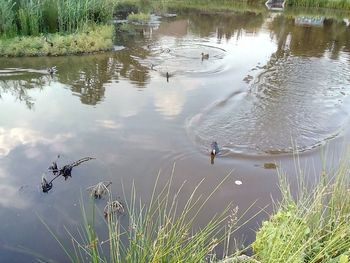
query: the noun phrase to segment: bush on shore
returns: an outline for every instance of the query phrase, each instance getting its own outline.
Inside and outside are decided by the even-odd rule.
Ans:
[[[0,56],[16,57],[19,56],[52,56],[67,55],[83,53],[91,53],[93,52],[110,50],[112,48],[113,40],[113,25],[93,25],[95,26],[86,27],[80,32],[73,34],[58,34],[60,33],[37,36],[19,36],[7,39],[0,39]]]
[[[282,263],[302,263],[306,262],[311,263],[345,263],[349,262],[350,250],[350,167],[348,161],[341,161],[338,166],[330,175],[323,171],[316,186],[311,190],[302,183],[299,186],[300,191],[297,195],[297,198],[293,198],[291,189],[285,179],[287,177],[281,174],[281,190],[283,198],[281,202],[278,206],[277,212],[271,216],[270,220],[263,222],[262,226],[256,236],[256,240],[252,246],[258,260],[263,263],[267,262]]]
[[[0,36],[4,37],[25,36],[37,36],[43,33],[73,33],[89,24],[106,24],[110,22],[112,18],[115,4],[115,0],[77,0],[73,1],[69,0],[21,0],[17,1],[11,0],[0,0]]]

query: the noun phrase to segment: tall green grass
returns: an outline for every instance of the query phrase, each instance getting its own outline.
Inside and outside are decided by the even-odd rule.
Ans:
[[[293,197],[291,188],[288,183],[285,175],[281,174],[281,185],[282,201],[278,204],[276,213],[272,215],[269,221],[264,222],[260,230],[257,232],[256,239],[252,246],[255,253],[260,262],[289,263],[302,263],[306,262],[311,263],[349,263],[350,249],[350,169],[349,160],[342,160],[336,168],[327,173],[326,170],[323,170],[315,187],[308,186],[303,179],[299,185],[299,192]]]
[[[231,209],[230,205],[219,214],[210,219],[208,223],[201,227],[195,225],[209,200],[229,176],[215,187],[208,196],[204,196],[199,193],[202,182],[195,186],[191,193],[185,194],[183,190],[185,183],[178,189],[174,189],[172,185],[173,175],[164,187],[158,187],[159,173],[149,202],[145,202],[138,196],[136,186],[132,185],[129,198],[125,205],[125,217],[114,214],[109,214],[106,219],[97,217],[98,213],[94,203],[90,212],[82,204],[83,223],[78,236],[68,231],[73,244],[70,250],[55,237],[72,262],[156,262],[185,262],[189,263],[212,262],[218,261],[216,251],[217,246],[221,244],[221,256],[227,256],[234,247],[229,242],[231,235],[235,232],[237,225],[245,214],[238,216],[238,209]],[[98,219],[105,221],[108,232],[107,236],[98,233],[96,229],[95,224]],[[180,203],[179,199],[186,200]],[[111,195],[108,200],[113,200]]]
[[[91,23],[104,24],[108,23],[112,19],[115,3],[113,0],[59,0],[0,0],[0,36],[13,36],[17,34],[24,36],[36,36],[40,33],[56,32],[67,33],[72,33]]]
[[[42,8],[43,10],[42,2],[39,0],[33,0],[27,1],[21,0],[23,1],[18,1],[17,4],[20,4],[18,10],[17,9],[18,24],[18,29],[21,35],[30,35],[35,36],[39,35],[40,29],[42,29]]]
[[[17,31],[16,22],[16,15],[14,10],[15,4],[12,0],[0,0],[0,36],[3,35],[7,36],[15,34]]]
[[[77,54],[88,53],[110,50],[113,44],[113,34],[114,30],[113,25],[95,25],[93,26],[85,26],[79,32],[72,34],[46,34],[48,41],[42,36],[26,36],[7,38],[0,38],[0,55],[11,57],[24,56],[40,56],[49,55],[53,56]]]

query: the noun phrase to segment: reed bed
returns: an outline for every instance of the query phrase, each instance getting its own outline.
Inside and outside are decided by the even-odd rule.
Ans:
[[[16,15],[14,11],[14,8],[15,4],[13,1],[9,0],[0,0],[0,35],[7,36],[11,35],[16,34],[17,30],[16,21]]]
[[[12,0],[0,0],[0,36],[10,37],[18,35],[25,36],[36,36],[42,33],[51,33],[55,32],[66,33],[70,33],[75,32],[88,24],[106,24],[111,21],[115,5],[115,1],[111,0],[77,0],[73,1],[69,0],[20,0],[16,1]]]
[[[47,34],[45,38],[41,36],[25,36],[0,39],[0,55],[9,57],[28,56],[55,56],[88,53],[111,50],[113,43],[113,35],[114,29],[112,25],[96,25],[92,26],[83,27],[81,31],[76,33],[64,35],[58,34]]]
[[[196,226],[196,222],[208,202],[230,175],[225,178],[222,182],[215,186],[209,195],[204,196],[199,193],[202,182],[195,186],[191,193],[184,193],[183,188],[184,184],[176,190],[172,186],[173,175],[163,188],[158,186],[159,173],[149,202],[145,202],[138,196],[136,186],[132,185],[129,198],[123,197],[129,201],[124,203],[124,215],[109,214],[104,218],[99,217],[99,212],[94,201],[88,207],[82,203],[83,224],[76,235],[67,230],[69,236],[73,243],[70,247],[61,243],[47,225],[43,222],[72,262],[166,262],[185,262],[189,263],[214,262],[220,261],[216,255],[217,248],[221,243],[220,257],[232,256],[235,248],[230,242],[231,236],[239,226],[245,213],[238,217],[238,208],[233,209],[230,204],[219,214],[208,220],[207,224],[200,227]],[[108,231],[107,237],[96,230],[95,223],[100,219],[106,222],[105,227]],[[109,201],[114,200],[109,193]],[[185,202],[179,200],[185,196]]]

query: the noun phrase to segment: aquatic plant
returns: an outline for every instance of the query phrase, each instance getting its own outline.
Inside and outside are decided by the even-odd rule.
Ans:
[[[254,251],[258,259],[262,262],[271,262],[280,263],[291,262],[295,263],[300,262],[348,262],[348,258],[350,254],[350,227],[349,223],[350,215],[350,168],[349,161],[342,160],[336,168],[328,175],[325,170],[322,171],[319,181],[313,190],[305,183],[305,179],[300,180],[298,198],[293,198],[292,191],[286,179],[286,175],[280,174],[282,200],[277,206],[277,211],[273,214],[269,220],[263,223],[256,236],[256,240],[252,245]]]
[[[34,37],[26,37],[0,38],[0,56],[7,56],[11,57],[16,56],[40,56],[49,55],[53,56],[95,52],[109,50],[112,48],[113,40],[113,25],[95,25],[97,26],[84,27],[84,29],[74,34],[62,35],[58,33],[54,34],[49,34],[45,37],[40,36]]]
[[[15,23],[16,18],[15,9],[14,11],[15,4],[13,1],[9,0],[0,0],[0,36],[2,35],[9,36],[14,35],[17,31],[17,29]]]
[[[25,0],[22,0],[15,3],[18,5],[17,15],[18,21],[18,32],[22,35],[28,35],[37,36],[42,28],[42,2],[38,0],[33,0],[29,1]]]
[[[184,204],[180,204],[179,199],[184,197],[183,188],[185,183],[177,190],[173,189],[172,184],[174,169],[173,167],[172,175],[164,187],[158,188],[159,173],[149,202],[143,202],[139,197],[134,183],[131,188],[129,202],[113,201],[110,194],[108,204],[118,203],[118,209],[107,210],[118,213],[104,213],[106,225],[109,235],[105,237],[98,233],[95,227],[97,210],[94,202],[95,198],[91,199],[90,211],[82,202],[81,207],[84,220],[78,238],[68,230],[68,234],[73,242],[73,253],[68,249],[49,228],[45,222],[43,222],[53,235],[72,262],[183,262],[216,262],[216,248],[221,243],[224,256],[229,255],[232,248],[230,241],[231,236],[244,215],[238,216],[238,208],[230,209],[230,205],[220,214],[215,216],[205,225],[201,227],[196,227],[196,221],[209,200],[230,175],[217,185],[207,197],[198,193],[202,182],[195,186],[193,191],[187,196]],[[105,256],[108,249],[110,256]],[[124,198],[126,199],[124,190]],[[124,212],[125,216],[121,216]]]
[[[148,22],[150,18],[150,14],[148,14],[140,12],[141,13],[132,13],[127,16],[127,20],[134,22],[143,23],[144,23]]]
[[[88,24],[106,24],[111,21],[115,4],[114,0],[78,0],[74,1],[66,0],[21,0],[17,1],[11,0],[0,0],[0,36],[12,36],[17,33],[23,36],[35,36],[41,33],[53,32],[70,33],[80,30]]]

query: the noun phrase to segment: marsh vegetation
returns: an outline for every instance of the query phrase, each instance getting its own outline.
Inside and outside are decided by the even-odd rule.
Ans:
[[[76,1],[62,0],[58,1],[50,0],[38,1],[40,0],[22,0],[18,1],[8,0],[0,0],[0,39],[1,43],[0,54],[4,56],[21,56],[60,55],[87,52],[91,52],[110,49],[112,45],[113,31],[112,26],[107,26],[111,22],[114,9],[114,1],[108,0],[99,1],[93,0],[80,0]]]
[[[36,36],[21,34],[33,32],[34,25],[11,36],[1,38],[0,50],[6,48],[11,56],[23,56],[25,50],[34,55],[41,47],[47,54],[60,55],[54,48],[60,48],[69,54],[78,53],[103,44],[114,45],[114,51],[80,56],[22,58],[0,58],[0,110],[2,114],[0,132],[0,173],[1,185],[0,210],[2,241],[0,260],[6,262],[33,262],[40,253],[42,262],[145,262],[158,261],[215,262],[238,253],[234,246],[252,248],[254,262],[347,262],[349,245],[346,221],[349,217],[349,169],[344,161],[331,168],[337,158],[325,158],[325,165],[319,163],[321,146],[328,143],[338,151],[350,137],[349,121],[349,63],[350,46],[347,16],[331,10],[286,10],[282,13],[269,13],[263,5],[247,7],[237,3],[229,12],[217,12],[233,2],[204,2],[198,7],[177,8],[174,2],[144,2],[139,5],[130,5],[119,12],[136,16],[155,12],[158,16],[155,24],[130,23],[134,31],[118,31],[114,43],[109,38],[114,32],[113,26],[96,21],[87,23],[70,32],[69,26],[62,27],[63,32],[52,33],[60,27],[49,26]],[[57,180],[49,192],[36,191],[41,174],[56,155],[61,153],[65,164],[87,155],[97,157],[95,162],[76,169],[71,180]],[[291,137],[297,139],[301,162],[312,163],[315,174],[295,175],[304,169],[294,170]],[[323,17],[319,25],[305,25],[299,22],[304,16]],[[217,141],[219,149],[215,162],[211,162],[210,148],[213,141]],[[175,160],[177,164],[176,173],[169,182],[165,182]],[[36,253],[22,255],[18,243]],[[234,173],[221,183],[226,173],[233,169]],[[294,182],[300,177],[304,179],[303,184]],[[157,177],[158,167],[164,171]],[[11,39],[15,48],[8,48]],[[80,192],[83,200],[79,210]],[[277,170],[280,174],[280,188],[278,182]]]

